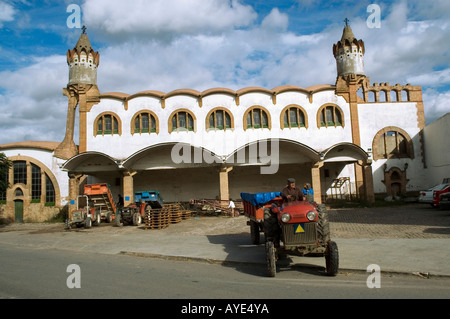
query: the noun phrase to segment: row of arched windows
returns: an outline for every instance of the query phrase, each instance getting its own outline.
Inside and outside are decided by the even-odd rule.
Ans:
[[[149,110],[143,110],[133,116],[131,123],[131,134],[155,133],[159,133],[159,120],[155,113]],[[255,106],[250,108],[245,112],[243,122],[244,126],[244,130],[251,129],[272,129],[272,123],[270,113],[264,108],[260,106]],[[280,125],[282,129],[303,128],[308,128],[308,119],[307,114],[301,106],[295,105],[290,105],[281,112]],[[170,115],[168,126],[169,133],[187,131],[196,131],[196,117],[192,111],[185,109],[180,109]],[[226,108],[220,107],[214,109],[207,115],[205,124],[207,130],[225,130],[234,129],[234,118],[232,113]],[[316,120],[319,128],[324,127],[344,127],[344,116],[342,111],[339,106],[332,104],[328,104],[321,107],[318,112]],[[117,115],[110,112],[105,112],[97,117],[94,124],[94,136],[101,135],[114,135],[122,133],[121,129],[122,125],[120,118]]]
[[[409,90],[390,90],[386,89],[376,90],[369,90],[365,92],[361,87],[356,94],[360,97],[365,101],[370,103],[371,102],[406,102],[410,101]]]

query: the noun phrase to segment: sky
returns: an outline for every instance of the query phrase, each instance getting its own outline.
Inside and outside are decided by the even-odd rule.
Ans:
[[[322,84],[336,84],[336,66],[331,47],[339,41],[347,18],[355,36],[365,42],[365,71],[371,83],[409,84],[422,86],[426,125],[450,111],[450,0],[357,1],[287,0],[67,0],[0,0],[0,144],[24,141],[50,141],[59,142],[64,139],[68,100],[61,94],[68,82],[67,51],[75,46],[81,33],[80,26],[85,25],[94,50],[100,52],[100,65],[98,71],[98,84],[100,92],[120,92],[131,94],[146,90],[168,92],[185,88],[203,91],[210,88],[223,87],[235,90],[256,86],[270,89],[283,85],[306,87]],[[77,12],[74,8],[80,8],[80,25],[76,23]]]

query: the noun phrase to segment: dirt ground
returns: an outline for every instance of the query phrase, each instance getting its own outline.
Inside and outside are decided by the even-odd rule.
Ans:
[[[436,209],[428,205],[416,204],[378,208],[341,209],[329,209],[328,214],[332,233],[332,237],[339,238],[450,238],[450,210]],[[212,235],[249,233],[249,227],[246,223],[248,219],[244,216],[233,217],[217,216],[212,217],[199,214],[175,224],[171,224],[166,228],[157,230],[153,229],[145,230],[143,226],[137,227],[130,226],[116,227],[103,222],[99,227],[73,229],[70,231],[86,232],[117,233],[129,233],[145,231],[150,232],[158,232],[162,234],[175,233],[182,235]],[[13,231],[25,231],[37,234],[43,233],[66,232],[63,223],[40,223],[36,224],[22,224],[0,225],[0,232]]]

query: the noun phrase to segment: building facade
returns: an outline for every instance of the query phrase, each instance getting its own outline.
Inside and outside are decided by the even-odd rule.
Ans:
[[[158,190],[167,202],[182,202],[194,199],[238,199],[241,192],[268,192],[281,190],[289,177],[295,178],[298,184],[311,183],[316,201],[321,202],[331,197],[356,197],[373,202],[376,193],[398,195],[420,190],[426,177],[423,132],[425,125],[421,87],[417,86],[382,83],[371,84],[364,70],[365,44],[354,36],[350,26],[346,26],[340,41],[332,46],[337,68],[337,77],[335,85],[319,85],[307,88],[291,85],[282,86],[272,89],[250,87],[235,91],[227,88],[214,88],[202,92],[188,89],[177,90],[167,93],[149,90],[132,94],[120,93],[101,93],[97,85],[97,71],[100,61],[100,54],[94,51],[87,35],[83,32],[75,48],[68,51],[69,83],[62,93],[69,98],[65,140],[47,149],[15,148],[10,145],[0,147],[14,162],[20,161],[19,153],[32,159],[46,153],[48,159],[42,162],[41,171],[53,174],[58,183],[57,206],[69,205],[69,210],[76,207],[75,200],[83,183],[105,182],[111,185],[114,195],[123,194],[126,204],[133,202],[134,191]],[[17,187],[28,189],[35,187],[31,182],[24,187],[14,182],[4,199],[3,211],[10,216],[15,198],[12,194]],[[78,112],[79,119],[79,144],[74,143],[75,118]],[[24,193],[24,203],[29,201],[29,194]],[[12,168],[11,181],[17,168]]]

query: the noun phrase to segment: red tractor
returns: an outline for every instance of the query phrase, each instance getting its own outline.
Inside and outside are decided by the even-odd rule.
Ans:
[[[330,239],[330,230],[325,205],[318,205],[314,202],[300,201],[288,203],[284,203],[280,192],[273,192],[271,193],[259,193],[255,194],[241,193],[241,197],[244,205],[244,213],[249,219],[251,238],[253,244],[259,244],[260,240],[260,232],[264,232],[265,240],[266,257],[268,272],[269,276],[274,277],[276,274],[276,264],[278,257],[286,255],[295,255],[299,256],[314,255],[314,256],[321,255],[325,257],[325,271],[328,276],[337,276],[339,265],[339,256],[337,244]]]

